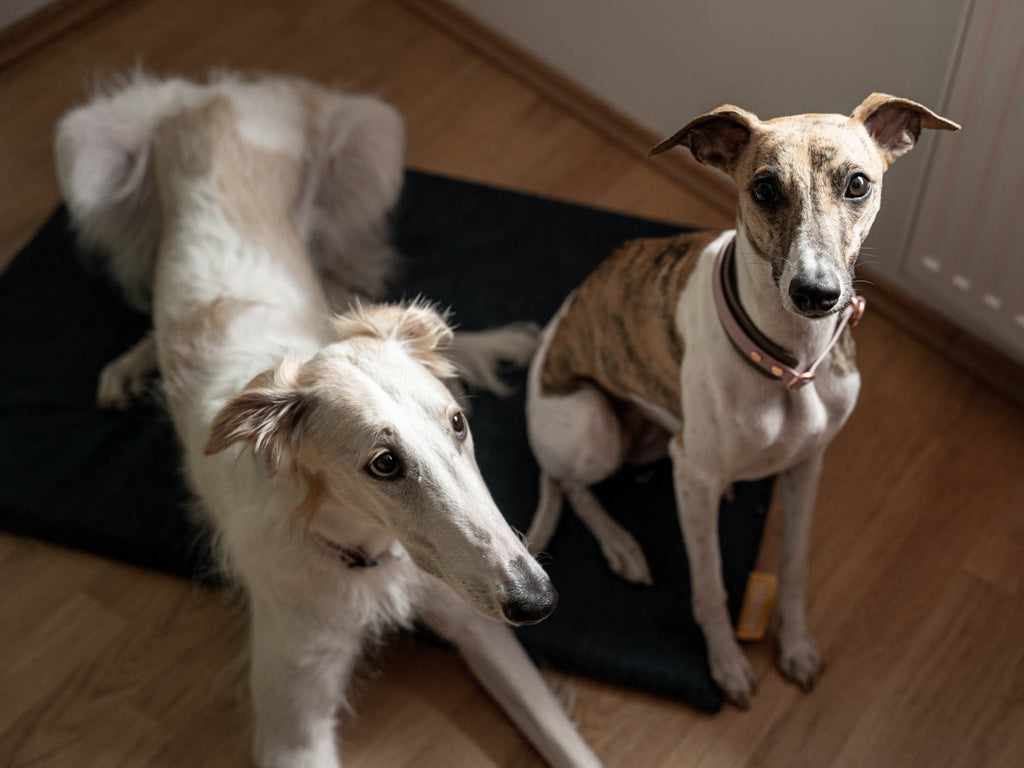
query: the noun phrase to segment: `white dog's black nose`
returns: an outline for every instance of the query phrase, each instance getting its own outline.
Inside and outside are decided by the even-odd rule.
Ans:
[[[548,617],[555,609],[558,599],[558,595],[549,578],[535,564],[532,569],[524,558],[517,558],[511,566],[516,577],[501,602],[502,613],[508,622],[519,625],[537,623]]]
[[[828,276],[810,279],[798,276],[793,278],[789,287],[789,296],[795,307],[801,312],[824,312],[830,310],[837,304],[842,292],[838,281],[832,274]]]
[[[507,601],[502,606],[502,613],[508,622],[518,625],[535,624],[547,618],[554,610],[557,604],[558,594],[549,581],[544,591],[539,594]]]

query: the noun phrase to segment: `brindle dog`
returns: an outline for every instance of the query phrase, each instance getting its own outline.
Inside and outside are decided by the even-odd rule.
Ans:
[[[849,115],[807,114],[766,121],[729,104],[696,118],[652,150],[655,154],[683,144],[700,161],[729,173],[739,186],[736,232],[704,232],[628,242],[600,266],[566,301],[548,326],[529,373],[527,412],[531,445],[542,470],[540,504],[528,537],[534,549],[544,548],[557,523],[563,495],[596,536],[613,570],[633,582],[650,582],[648,566],[636,541],[604,511],[589,488],[631,462],[645,462],[667,451],[672,460],[678,512],[690,566],[694,615],[706,637],[713,677],[732,701],[744,708],[754,688],[754,673],[736,641],[726,608],[717,529],[719,499],[732,482],[779,474],[784,526],[779,605],[779,666],[785,676],[809,690],[821,668],[820,654],[806,621],[806,575],[811,516],[825,448],[852,412],[860,385],[848,329],[834,347],[840,318],[855,295],[852,286],[855,261],[881,203],[882,176],[891,163],[914,146],[922,128],[955,130],[960,127],[912,101],[875,93]],[[781,367],[754,367],[764,353],[753,350],[738,354],[720,319],[712,288],[721,251],[730,267],[720,272],[749,335],[781,359],[808,362],[831,350],[816,371],[802,375],[804,386],[786,387]]]

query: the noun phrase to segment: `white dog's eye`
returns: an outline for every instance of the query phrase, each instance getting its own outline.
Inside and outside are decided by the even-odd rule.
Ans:
[[[403,470],[401,462],[395,454],[390,451],[385,450],[375,456],[367,466],[367,470],[374,478],[382,480],[393,480],[401,477]]]
[[[465,439],[467,432],[467,421],[463,413],[459,411],[452,416],[451,423],[456,436],[461,440]]]

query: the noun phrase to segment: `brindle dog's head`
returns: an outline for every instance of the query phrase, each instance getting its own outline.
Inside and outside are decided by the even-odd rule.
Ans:
[[[739,188],[739,219],[755,249],[770,263],[784,308],[802,316],[821,317],[843,309],[851,296],[853,266],[881,204],[882,174],[895,159],[913,148],[922,128],[958,130],[960,126],[913,102],[875,92],[849,115],[807,114],[761,121],[752,113],[727,104],[691,121],[681,130],[652,149],[651,155],[685,144],[699,161],[732,175]]]

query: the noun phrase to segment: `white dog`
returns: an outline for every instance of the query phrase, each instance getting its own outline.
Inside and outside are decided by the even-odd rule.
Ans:
[[[106,251],[109,270],[138,307],[152,307],[155,333],[104,371],[99,397],[108,406],[125,402],[131,388],[158,361],[189,479],[212,523],[228,572],[245,587],[251,612],[251,686],[255,719],[254,758],[260,766],[336,766],[335,715],[365,640],[419,619],[458,647],[472,671],[552,766],[599,766],[506,624],[539,622],[553,610],[557,596],[548,578],[503,519],[478,472],[467,418],[443,382],[456,372],[446,353],[488,382],[499,357],[526,361],[535,338],[520,328],[455,336],[440,315],[425,305],[358,307],[332,318],[324,291],[337,306],[380,287],[390,261],[382,227],[402,180],[403,134],[398,114],[380,101],[339,94],[296,79],[222,77],[205,85],[138,78],[70,113],[60,122],[55,149],[62,190],[83,240]]]

